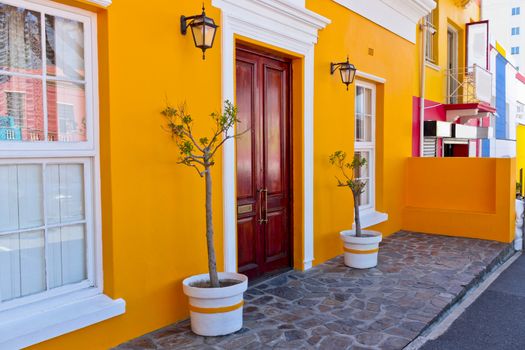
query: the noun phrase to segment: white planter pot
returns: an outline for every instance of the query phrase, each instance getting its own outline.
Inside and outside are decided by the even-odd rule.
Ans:
[[[183,281],[183,291],[189,298],[189,304],[191,324],[192,331],[198,335],[207,336],[217,336],[229,334],[237,331],[241,329],[243,324],[243,294],[247,289],[248,279],[245,275],[234,273],[228,273],[224,272],[219,274],[219,280],[236,280],[242,282],[232,286],[221,288],[206,288],[192,287],[191,285],[197,282],[205,281],[209,281],[209,274],[204,274],[198,275],[187,278]]]
[[[355,230],[345,230],[340,233],[340,236],[343,241],[344,249],[344,261],[346,266],[359,269],[365,269],[377,266],[378,260],[379,243],[382,241],[382,237],[381,233],[374,231],[362,230],[364,237],[355,237]]]

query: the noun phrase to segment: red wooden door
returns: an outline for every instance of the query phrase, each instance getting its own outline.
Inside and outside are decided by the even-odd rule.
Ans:
[[[241,122],[238,127],[240,130],[251,129],[237,140],[237,186],[238,232],[238,271],[254,278],[291,266],[291,200],[290,115],[290,93],[291,71],[289,61],[273,57],[244,48],[237,48],[236,69],[236,83],[238,115]]]

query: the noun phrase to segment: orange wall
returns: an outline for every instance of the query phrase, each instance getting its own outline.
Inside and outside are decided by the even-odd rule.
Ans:
[[[403,218],[403,229],[412,231],[494,240],[509,243],[514,239],[514,210],[515,159],[475,158],[409,158],[406,162],[406,187],[405,208]]]

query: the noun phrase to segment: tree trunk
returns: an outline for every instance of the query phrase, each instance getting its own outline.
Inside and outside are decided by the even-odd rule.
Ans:
[[[356,230],[355,228],[356,233],[356,237],[361,237],[362,233],[361,231],[361,227],[359,211],[359,194],[357,194],[352,191],[354,199],[355,222],[355,224]]]
[[[213,238],[214,234],[213,228],[212,213],[212,186],[211,171],[210,167],[206,167],[205,172],[206,194],[206,234],[208,257],[208,265],[211,287],[216,288],[220,287],[216,264],[216,257]]]

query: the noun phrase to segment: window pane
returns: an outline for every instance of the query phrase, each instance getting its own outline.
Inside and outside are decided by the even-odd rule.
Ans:
[[[365,109],[364,113],[368,115],[371,115],[372,113],[372,90],[367,88],[368,89],[364,89],[365,91],[364,97],[365,101]]]
[[[2,210],[0,213],[0,231],[10,231],[42,226],[44,223],[42,205],[42,171],[40,165],[0,165],[0,207]]]
[[[34,231],[0,236],[0,288],[2,301],[37,293],[45,290],[45,264],[44,231]]]
[[[364,128],[363,119],[362,115],[358,114],[356,114],[356,125],[355,127],[356,141],[360,142],[364,141]]]
[[[3,4],[0,4],[0,69],[16,72],[20,72],[28,74],[41,74],[42,70],[42,55],[40,13],[19,8]]]
[[[365,187],[363,192],[360,197],[360,201],[359,206],[366,206],[370,204],[370,174],[369,167],[370,155],[370,151],[360,151],[354,153],[362,158],[366,159],[366,164],[359,169],[355,169],[355,177],[360,180],[365,181]]]
[[[75,142],[86,141],[86,113],[85,90],[84,85],[65,82],[48,82],[47,90],[48,106],[48,141]]]
[[[44,141],[43,104],[42,80],[37,79],[31,79],[19,77],[0,75],[0,141]]]
[[[356,169],[355,174],[356,174],[356,178],[360,179],[369,177],[369,168],[370,152],[368,151],[360,151],[354,153],[359,156],[362,160],[363,158],[366,160],[366,164],[362,167],[360,169]]]
[[[18,165],[18,189],[19,211],[19,228],[24,229],[41,226],[44,224],[42,202],[43,202],[42,169],[41,165]]]
[[[47,220],[48,224],[64,223],[83,220],[84,218],[84,186],[83,165],[79,164],[63,164],[59,165],[48,165],[46,168],[46,202]]]
[[[63,18],[45,15],[47,52],[46,51],[47,60],[47,74],[52,76],[65,77],[73,79],[83,80],[85,76],[84,59],[84,32],[83,23]]]
[[[363,119],[364,130],[363,137],[365,142],[372,142],[372,116],[370,115],[366,115]]]
[[[86,270],[86,253],[85,230],[84,225],[76,225],[50,229],[48,232],[49,252],[49,278],[50,288],[54,288],[69,284],[76,283],[85,280],[87,275]]]
[[[18,208],[17,185],[17,167],[14,165],[5,165],[0,167],[0,231],[13,231],[18,229]]]
[[[21,296],[20,271],[19,234],[8,235],[0,236],[0,295],[3,301],[12,299]]]
[[[364,107],[363,100],[364,90],[361,86],[357,86],[356,91],[356,113],[361,114],[365,113],[364,112]]]

